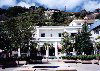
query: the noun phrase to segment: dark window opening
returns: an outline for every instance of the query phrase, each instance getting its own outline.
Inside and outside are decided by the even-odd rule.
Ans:
[[[59,35],[60,38],[62,34],[61,33],[57,34]]]
[[[76,24],[79,25],[81,25],[81,23]]]
[[[58,52],[61,52],[61,49],[58,49]]]
[[[45,33],[43,33],[42,32],[41,37],[45,37]]]
[[[51,36],[52,38],[52,33]]]

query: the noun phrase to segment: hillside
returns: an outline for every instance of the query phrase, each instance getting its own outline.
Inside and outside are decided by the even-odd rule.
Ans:
[[[27,14],[25,13],[30,14],[26,16],[33,16],[32,19],[32,21],[35,21],[32,23],[35,23],[35,25],[40,26],[62,26],[69,25],[70,22],[74,19],[84,19],[84,17],[86,17],[88,15],[93,15],[95,13],[99,13],[97,14],[96,14],[95,18],[98,19],[100,19],[99,9],[97,9],[93,12],[88,12],[85,10],[80,11],[82,12],[66,12],[55,9],[46,9],[43,7],[42,6],[38,7],[32,6],[28,9],[28,8],[17,6],[13,6],[15,7],[10,7],[7,9],[1,9],[0,7],[0,21],[6,21],[13,18],[18,18],[19,17],[20,19],[21,15],[25,16]]]

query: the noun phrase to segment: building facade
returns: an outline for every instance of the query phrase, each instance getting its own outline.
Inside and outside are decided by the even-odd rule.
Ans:
[[[62,37],[63,39],[62,33],[67,32],[68,34],[74,36],[72,35],[77,34],[79,29],[83,29],[82,28],[81,26],[72,27],[74,26],[43,26],[41,27],[37,26],[36,29],[37,30],[36,33],[35,37],[33,37],[37,39],[34,41],[37,41],[39,46],[37,47],[41,49],[43,47],[44,43],[50,43],[48,44],[52,45],[53,49],[54,50],[50,51],[52,49],[48,48],[47,49],[45,52],[45,57],[54,56],[58,57],[62,55],[61,54],[60,49],[62,48],[61,43]],[[55,52],[52,52],[53,51]]]
[[[41,51],[42,46],[43,48],[44,43],[48,43],[48,44],[52,45],[53,48],[48,47],[45,51],[44,57],[45,55],[45,57],[54,56],[58,57],[62,55],[61,54],[60,49],[62,48],[61,43],[62,38],[63,38],[62,34],[63,32],[67,32],[68,34],[72,36],[76,34],[80,31],[81,31],[82,27],[82,25],[86,22],[87,22],[89,26],[89,30],[91,25],[92,26],[95,21],[93,20],[87,20],[89,21],[83,20],[74,20],[68,25],[70,26],[43,26],[39,27],[41,26],[36,26],[36,30],[34,38],[37,39],[34,41],[37,41],[39,46],[38,47]],[[95,37],[100,36],[100,30],[98,35],[95,35],[94,30],[92,30],[91,33],[92,34],[91,39],[93,40]],[[75,54],[74,52],[73,54]],[[100,23],[99,24],[100,26]]]

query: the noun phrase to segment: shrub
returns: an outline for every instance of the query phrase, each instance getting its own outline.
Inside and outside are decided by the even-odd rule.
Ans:
[[[79,59],[82,60],[90,60],[97,59],[98,56],[100,60],[100,54],[97,55],[84,55],[72,56],[62,56],[62,59],[75,60]]]

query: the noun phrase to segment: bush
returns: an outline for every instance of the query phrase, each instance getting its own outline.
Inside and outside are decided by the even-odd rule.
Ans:
[[[82,60],[90,60],[97,59],[98,56],[100,60],[100,54],[97,55],[84,55],[72,56],[62,56],[62,59],[75,60],[79,59]]]
[[[9,58],[0,58],[0,64],[1,64],[3,68],[8,67],[16,67],[17,66],[16,59],[11,57],[7,57]]]

